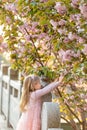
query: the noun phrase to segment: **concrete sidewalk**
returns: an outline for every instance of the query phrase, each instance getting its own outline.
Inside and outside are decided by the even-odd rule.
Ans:
[[[5,117],[2,115],[0,115],[0,130],[14,130],[11,128],[7,128],[6,123]]]

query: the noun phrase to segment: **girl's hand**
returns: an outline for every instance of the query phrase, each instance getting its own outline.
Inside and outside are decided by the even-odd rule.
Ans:
[[[60,75],[60,77],[55,79],[55,83],[57,81],[62,82],[64,78],[68,73],[69,72],[65,72],[65,73]]]
[[[64,76],[62,74],[59,78],[59,82],[62,82],[64,78]]]
[[[60,77],[55,79],[54,81],[57,82],[59,81],[60,82],[63,80],[64,76],[62,74]]]
[[[60,75],[59,80],[59,82],[62,82],[64,78],[68,73],[68,72],[63,73],[65,74]]]

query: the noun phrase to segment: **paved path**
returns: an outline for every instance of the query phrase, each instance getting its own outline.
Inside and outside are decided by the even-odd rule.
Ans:
[[[11,128],[7,128],[6,123],[5,117],[2,115],[0,115],[0,130],[14,130]]]

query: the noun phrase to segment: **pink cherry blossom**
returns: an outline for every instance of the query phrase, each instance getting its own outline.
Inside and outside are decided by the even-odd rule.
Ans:
[[[11,20],[10,17],[6,16],[6,22],[9,24],[11,24]]]
[[[74,14],[71,14],[70,17],[70,22],[75,21],[76,21],[76,18]]]
[[[61,49],[58,53],[59,53],[59,56],[62,61],[63,62],[70,61],[72,57],[72,50],[67,50],[65,51]]]
[[[51,38],[47,35],[46,34],[45,41],[49,41]]]
[[[32,26],[33,28],[37,27],[38,23],[39,22],[32,22]]]
[[[66,21],[62,19],[58,22],[58,25],[63,26],[66,24]]]
[[[78,37],[77,40],[79,43],[84,43],[85,41],[85,39],[81,37]]]
[[[80,94],[81,98],[85,100],[86,98],[87,100],[87,94],[82,94],[84,93]]]
[[[51,26],[52,24],[54,31],[57,27],[58,23],[53,20],[50,20]]]
[[[69,32],[68,37],[71,41],[77,39],[79,37],[77,35],[72,33],[73,32]]]
[[[69,50],[65,51],[65,54],[63,56],[63,60],[66,61],[70,61],[71,60],[72,52],[71,50]]]
[[[70,95],[70,99],[75,100],[73,99],[75,98],[73,94],[71,97]]]
[[[81,14],[71,14],[70,17],[70,22],[75,21],[80,21],[81,17]]]
[[[65,37],[63,41],[65,43],[69,43],[70,41],[71,40],[67,37]]]
[[[78,49],[77,53],[73,53],[73,57],[77,58],[80,57],[80,53],[81,54],[79,50]]]
[[[23,25],[19,26],[19,31],[24,34],[26,34],[26,30],[25,30]]]
[[[21,47],[19,51],[18,49],[19,57],[21,57],[25,51],[25,48],[23,47]],[[19,52],[20,52],[20,53],[19,54]]]
[[[87,111],[87,104],[84,104],[84,109],[83,107],[84,111]]]
[[[11,4],[6,4],[5,7],[5,9],[11,11],[15,14],[17,13],[16,5],[13,3],[9,3]]]
[[[76,8],[77,7],[78,7],[80,0],[72,0],[71,5],[71,6]]]
[[[81,14],[75,14],[75,16],[78,22],[81,18]]]
[[[32,35],[32,38],[38,38],[38,36],[39,35],[36,34]]]
[[[28,22],[24,22],[24,25],[22,25],[24,29],[28,31],[28,33],[31,29],[32,31],[30,24],[29,26]]]
[[[24,35],[24,37],[28,43],[30,40],[30,35],[26,35],[28,34]]]
[[[40,33],[38,37],[38,39],[44,39],[42,38],[46,37],[46,33]]]
[[[64,27],[63,29],[59,28],[58,31],[58,32],[60,35],[64,35],[68,32],[67,31]]]
[[[7,50],[8,49],[8,45],[4,42],[1,43],[1,47],[3,50]]]
[[[82,4],[84,5],[80,5],[79,10],[80,8],[81,13],[83,16],[83,17],[87,19],[87,4]]]
[[[25,42],[19,42],[18,45],[19,50],[20,48],[25,46]]]
[[[60,15],[64,15],[67,11],[67,10],[66,6],[61,4],[60,2],[56,2],[56,4],[54,8],[55,8]]]
[[[82,45],[85,47],[82,49],[82,51],[86,56],[87,54],[87,44]]]

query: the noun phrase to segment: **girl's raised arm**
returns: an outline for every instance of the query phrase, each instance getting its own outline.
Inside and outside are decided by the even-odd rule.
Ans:
[[[35,96],[35,98],[38,98],[50,92],[57,87],[62,83],[63,76],[60,76],[59,81],[55,82],[55,81],[51,83],[42,89],[36,90],[36,91],[32,93],[32,96]],[[35,95],[33,95],[33,94],[34,94]]]

